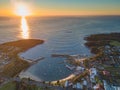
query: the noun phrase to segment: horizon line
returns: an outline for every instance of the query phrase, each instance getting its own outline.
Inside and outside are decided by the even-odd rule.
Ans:
[[[91,16],[120,16],[120,14],[115,14],[117,15],[112,14],[114,15],[108,14],[109,15],[106,14],[104,15],[35,15],[25,16],[28,17],[77,17],[84,16],[82,17],[86,16],[84,17]],[[10,15],[11,16],[7,15],[0,15],[0,17],[21,17],[23,16]]]

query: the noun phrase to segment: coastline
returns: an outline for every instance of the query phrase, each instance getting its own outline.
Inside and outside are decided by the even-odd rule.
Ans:
[[[1,63],[3,63],[2,67],[3,67],[2,70],[2,72],[0,74],[5,77],[13,77],[15,76],[23,70],[29,67],[31,63],[30,62],[25,60],[21,58],[20,58],[18,54],[22,52],[24,52],[31,48],[36,46],[37,45],[43,44],[44,42],[43,40],[33,39],[24,39],[26,40],[21,40],[10,42],[4,43],[0,45],[1,56],[4,55],[3,59],[5,59],[5,60],[4,62],[1,61]],[[6,61],[5,65],[4,63]]]
[[[28,72],[24,71],[23,71],[21,72],[20,72],[19,76],[21,79],[24,78],[30,78],[30,79],[38,82],[42,82],[43,80],[35,76]]]
[[[10,53],[6,55],[12,57],[10,58],[17,57],[17,61],[16,59],[15,62],[20,60],[21,61],[26,63],[21,65],[25,65],[27,64],[29,65],[21,69],[21,71],[19,71],[19,75],[18,75],[22,81],[22,78],[27,78],[34,81],[35,82],[47,84],[63,86],[66,82],[66,81],[70,81],[73,84],[80,82],[79,80],[85,79],[87,81],[88,79],[89,86],[92,88],[95,86],[90,80],[89,82],[89,78],[85,78],[88,77],[90,73],[89,71],[92,69],[96,69],[98,71],[98,75],[97,78],[99,82],[96,81],[95,83],[100,85],[105,88],[104,83],[105,82],[103,82],[105,78],[103,78],[101,79],[102,75],[103,77],[105,76],[100,73],[106,70],[108,70],[110,72],[112,71],[107,69],[112,64],[106,64],[106,62],[103,57],[105,57],[104,52],[104,51],[106,52],[106,46],[107,46],[111,47],[112,49],[116,47],[119,47],[119,42],[120,42],[118,38],[120,35],[120,33],[112,33],[108,34],[97,34],[91,35],[87,37],[85,37],[86,42],[87,41],[85,44],[91,51],[91,53],[95,54],[89,58],[86,58],[86,60],[85,60],[81,62],[78,62],[83,64],[83,66],[76,64],[76,69],[77,67],[77,66],[84,67],[85,69],[85,71],[81,72],[80,73],[75,75],[75,72],[67,77],[56,81],[44,81],[41,79],[33,75],[28,72],[26,72],[26,68],[27,69],[32,65],[36,63],[38,63],[30,60],[31,61],[29,61],[19,57],[19,54],[24,52],[29,49],[30,49],[30,45],[28,48],[24,47],[23,46],[25,45],[19,47],[17,46],[16,41],[11,43],[11,42],[4,44],[0,45],[0,50],[2,47],[4,52],[9,50],[12,47],[14,47],[16,53],[12,53],[15,55],[11,55],[11,53]],[[31,48],[37,45],[42,44],[45,41],[40,41],[41,43],[36,43],[36,40],[31,39],[33,44],[34,41],[34,45],[32,44],[31,47]],[[85,61],[88,60],[88,65],[85,65],[84,61]],[[113,65],[111,69],[117,69]],[[111,82],[108,84],[112,86],[114,84]],[[108,58],[111,54],[107,54]],[[104,67],[104,69],[98,68],[100,67]],[[14,64],[14,60],[12,58],[13,62]],[[107,65],[105,68],[104,65]],[[58,56],[60,55],[56,55],[54,56]],[[61,55],[59,56],[63,56],[65,55]],[[11,76],[9,77],[13,77],[15,76]],[[8,64],[5,65],[9,65],[9,62]],[[106,80],[105,80],[105,81],[109,82]],[[90,86],[91,83],[92,86]],[[85,87],[88,88],[88,86]],[[112,35],[113,37],[110,36]],[[19,42],[18,40],[17,43]],[[96,50],[98,51],[93,51]],[[116,54],[117,55],[120,53]],[[113,56],[114,58],[114,53]],[[73,59],[75,59],[74,57]],[[109,60],[108,62],[110,62]],[[17,65],[19,65],[18,63]],[[26,43],[26,40],[25,41]],[[116,42],[113,42],[114,41]],[[22,50],[21,48],[22,47]],[[107,48],[109,49],[108,47]]]
[[[94,34],[87,37],[87,39],[86,39],[86,36],[85,39],[87,42],[85,43],[86,46],[90,49],[92,48],[88,47],[86,43],[92,43],[88,41],[90,40],[90,38],[92,36],[92,40],[94,36],[96,37],[98,35],[98,37],[97,38],[99,38],[100,40],[104,38],[102,38],[100,39],[101,36],[106,35],[105,37],[107,36],[108,38],[110,38],[108,37],[110,35],[111,36],[111,34],[114,36],[115,36],[117,33],[110,33],[110,34]],[[59,80],[61,82],[65,82],[65,81],[70,79],[76,76],[74,74],[72,74],[65,78]],[[38,80],[36,77],[32,75],[32,78],[30,78],[36,81],[42,82],[42,80]],[[21,77],[24,77],[23,73],[26,73],[26,72],[22,72],[22,76]],[[53,81],[51,83],[57,83],[57,81]],[[93,53],[92,50],[91,53],[95,54],[96,57],[97,53]],[[99,45],[105,45],[106,43],[103,43]],[[93,56],[92,59],[96,58]],[[31,77],[31,75],[30,74],[28,74],[29,76],[28,77],[30,76]],[[98,47],[97,45],[96,47]],[[117,39],[118,39],[118,36]],[[92,42],[93,45],[93,42]],[[45,81],[48,82],[48,81]],[[98,52],[100,52],[98,51]],[[88,39],[88,40],[87,40]],[[111,39],[110,40],[111,40]],[[103,41],[103,40],[102,41]],[[95,43],[95,42],[94,43]],[[108,42],[107,42],[108,43]],[[91,62],[91,61],[90,61]],[[25,75],[26,76],[26,75]]]

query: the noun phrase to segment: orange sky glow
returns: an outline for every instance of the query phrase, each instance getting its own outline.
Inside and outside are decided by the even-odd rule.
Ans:
[[[30,3],[24,1],[27,1],[25,0],[10,0],[11,2],[11,3],[6,0],[2,0],[1,2],[0,0],[0,16],[59,16],[63,15],[61,16],[68,15],[120,15],[120,7],[119,5],[120,1],[116,0],[115,0],[113,4],[112,0],[109,0],[109,3],[108,0],[102,1],[104,0],[98,1],[100,2],[95,2],[95,1],[96,0],[91,0],[91,2],[90,1],[86,0],[86,2],[82,0],[79,0],[77,3],[77,0],[73,1],[67,2],[67,0],[62,0],[60,1],[56,0],[56,3],[55,0],[51,0],[51,2],[47,1],[48,0],[43,1],[39,0],[36,0],[37,3],[35,4],[34,2],[34,5]],[[94,1],[93,3],[92,2],[93,1]]]

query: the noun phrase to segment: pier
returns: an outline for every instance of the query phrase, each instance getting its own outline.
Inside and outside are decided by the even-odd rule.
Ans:
[[[71,55],[63,54],[53,54],[50,56],[54,57],[58,57],[69,58],[70,56]]]
[[[36,58],[33,62],[32,60],[32,64],[35,64],[44,59],[46,57],[41,57],[37,59]]]

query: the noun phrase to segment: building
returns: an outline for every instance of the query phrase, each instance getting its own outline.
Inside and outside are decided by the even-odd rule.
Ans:
[[[94,83],[95,83],[95,76],[97,75],[97,71],[96,68],[90,68],[89,72],[90,74],[90,81]]]

